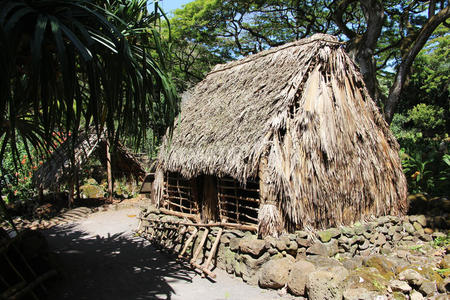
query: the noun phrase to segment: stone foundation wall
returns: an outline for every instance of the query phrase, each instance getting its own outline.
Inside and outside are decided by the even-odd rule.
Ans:
[[[405,267],[409,265],[430,265],[430,271],[437,268],[445,252],[438,258],[431,261],[427,251],[433,251],[433,239],[443,239],[448,238],[446,233],[432,229],[438,227],[449,228],[449,218],[431,218],[420,215],[402,217],[384,216],[368,222],[313,232],[305,231],[297,231],[291,234],[285,234],[276,239],[271,237],[259,238],[255,233],[229,229],[224,229],[213,265],[242,278],[245,282],[265,288],[281,289],[296,295],[307,295],[312,300],[314,293],[321,296],[318,285],[332,294],[333,279],[326,276],[331,276],[336,280],[336,273],[341,280],[346,280],[345,288],[337,288],[344,283],[338,280],[336,288],[342,295],[353,287],[362,288],[369,292],[375,291],[385,293],[392,292],[391,281],[398,280],[401,269],[391,270],[385,265],[399,265]],[[141,212],[142,221],[139,231],[141,235],[169,250],[178,253],[194,229],[174,224],[169,224],[159,221],[187,222],[179,218],[162,214],[156,209]],[[438,275],[435,279],[435,289],[429,288],[433,293],[446,292],[446,287],[450,288],[447,274],[432,271],[433,276]],[[206,243],[205,250],[200,254],[198,263],[202,263],[208,256],[219,227],[212,227]],[[192,256],[198,246],[202,233],[195,240],[192,247],[188,248],[187,254]],[[404,286],[406,294],[421,287],[405,281],[400,281],[410,286],[410,290]],[[349,280],[369,281],[372,285],[364,286],[355,282],[351,285]],[[424,282],[430,282],[430,276],[421,275]],[[370,277],[377,273],[384,279]]]

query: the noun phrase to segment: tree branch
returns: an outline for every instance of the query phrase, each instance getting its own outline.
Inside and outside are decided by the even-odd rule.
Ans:
[[[407,76],[414,60],[436,28],[450,17],[450,8],[447,6],[429,19],[422,28],[416,38],[409,50],[403,55],[401,63],[395,77],[394,83],[390,89],[388,98],[385,107],[384,116],[387,122],[390,123],[394,113]]]
[[[352,3],[358,1],[356,0],[342,0],[338,2],[337,7],[333,16],[333,20],[334,19],[336,24],[343,33],[350,39],[354,39],[357,35],[355,32],[348,28],[343,19],[343,14],[344,14],[347,7]]]

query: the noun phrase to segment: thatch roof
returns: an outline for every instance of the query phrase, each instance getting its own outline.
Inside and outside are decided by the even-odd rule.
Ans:
[[[70,156],[73,140],[73,136],[71,136],[60,145],[37,171],[33,174],[33,185],[40,186],[44,189],[57,187],[63,183],[68,182],[75,177],[71,168],[70,160]],[[81,168],[88,161],[91,156],[96,155],[105,166],[106,162],[106,137],[104,133],[98,134],[96,130],[92,128],[87,131],[80,132],[74,145],[75,161],[76,167]],[[146,173],[144,166],[126,147],[118,143],[112,147],[113,152],[111,156],[111,167],[114,173],[121,175],[133,175],[136,177],[143,177]]]
[[[403,213],[406,208],[406,181],[401,168],[397,143],[366,89],[361,75],[338,41],[333,36],[318,34],[308,38],[287,44],[226,64],[217,66],[191,91],[189,99],[183,103],[180,116],[176,120],[172,138],[164,141],[159,154],[160,170],[178,172],[187,178],[203,174],[229,175],[244,183],[247,178],[257,176],[261,156],[267,157],[273,183],[280,196],[280,206],[292,224],[322,226],[330,222],[347,222],[371,213],[375,215]]]

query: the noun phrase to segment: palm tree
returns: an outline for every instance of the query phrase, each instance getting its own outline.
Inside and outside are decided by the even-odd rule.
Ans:
[[[138,141],[148,127],[159,125],[153,113],[158,111],[158,118],[171,120],[177,112],[177,100],[174,87],[161,65],[161,55],[158,61],[152,58],[148,45],[152,44],[162,53],[157,33],[150,30],[151,34],[147,34],[148,43],[142,43],[142,36],[136,37],[136,32],[120,30],[113,24],[126,24],[93,1],[87,0],[5,0],[0,2],[0,61],[1,65],[0,82],[0,160],[4,161],[3,156],[7,144],[11,145],[13,150],[19,138],[42,152],[52,145],[52,132],[61,129],[76,135],[81,125],[87,127],[92,123],[100,129],[106,127],[111,137],[117,138],[121,135],[134,135]],[[157,3],[154,12],[148,16],[155,21],[159,16]]]

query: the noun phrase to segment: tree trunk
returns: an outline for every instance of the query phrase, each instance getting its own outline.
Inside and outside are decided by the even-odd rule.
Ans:
[[[80,190],[79,173],[79,169],[77,166],[75,176],[76,187],[76,191],[77,199],[79,201],[81,198],[80,194]]]
[[[422,28],[409,50],[403,57],[395,77],[394,83],[390,89],[388,97],[385,104],[384,116],[386,121],[390,124],[391,122],[408,74],[410,71],[411,66],[414,60],[429,38],[437,27],[448,18],[450,17],[450,10],[448,6],[430,18]]]
[[[71,179],[69,184],[69,188],[68,203],[68,207],[70,210],[73,206],[74,198],[74,184],[73,179]]]
[[[108,139],[106,139],[106,159],[107,171],[108,191],[108,202],[112,203],[113,197],[113,184],[112,179],[111,162],[110,143]]]
[[[342,19],[346,6],[355,1],[341,1],[340,5],[336,11],[335,19],[336,23],[347,36],[351,40],[348,44],[347,51],[350,56],[356,63],[358,65],[363,78],[370,95],[375,101],[379,102],[380,97],[376,75],[376,62],[374,56],[374,52],[382,29],[384,18],[384,8],[382,2],[378,0],[369,0],[367,1],[359,1],[365,17],[367,25],[367,29],[363,35],[359,35],[349,29]]]
[[[40,203],[43,203],[44,201],[44,194],[42,184],[40,184],[38,190],[38,194]]]

